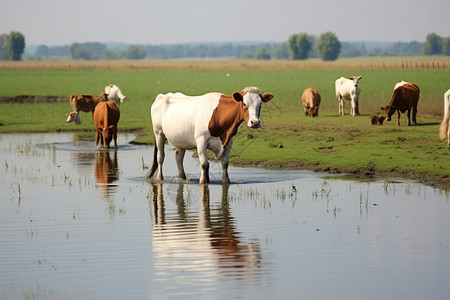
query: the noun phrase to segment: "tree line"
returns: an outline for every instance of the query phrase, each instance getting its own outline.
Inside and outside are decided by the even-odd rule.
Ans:
[[[105,44],[97,42],[77,43],[61,46],[55,46],[39,45],[33,48],[34,52],[27,54],[26,59],[33,60],[44,59],[54,57],[66,57],[75,60],[90,60],[139,59],[156,59],[199,58],[219,58],[223,57],[232,58],[257,59],[265,60],[274,59],[280,59],[303,60],[311,58],[319,58],[326,61],[331,61],[341,57],[346,57],[392,55],[450,55],[450,37],[441,37],[435,33],[428,34],[424,43],[415,41],[407,43],[401,42],[395,43],[387,47],[367,47],[365,43],[341,42],[333,32],[326,32],[317,37],[306,33],[292,34],[286,42],[278,43],[208,43],[161,45],[141,45]],[[21,32],[12,31],[8,34],[0,34],[0,60],[21,60],[25,47],[25,38]]]

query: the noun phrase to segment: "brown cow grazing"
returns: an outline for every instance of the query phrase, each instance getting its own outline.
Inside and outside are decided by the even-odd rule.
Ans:
[[[397,125],[400,125],[400,112],[403,113],[407,111],[408,122],[407,125],[410,126],[411,124],[411,109],[412,111],[412,123],[415,124],[416,122],[417,106],[420,94],[420,90],[418,86],[413,83],[405,83],[395,89],[389,105],[385,107],[380,108],[385,111],[387,115],[387,121],[391,121],[391,117],[396,110],[398,116],[397,121]]]
[[[306,89],[305,89],[302,94],[302,101],[304,108],[305,115],[308,116],[308,115],[312,117],[318,117],[318,111],[321,100],[321,96],[315,88],[310,87]]]
[[[102,101],[108,101],[108,94],[102,92],[99,97],[95,97],[91,95],[78,94],[76,95],[71,95],[69,99],[71,105],[73,109],[73,113],[70,113],[66,121],[68,123],[75,121],[77,125],[82,123],[79,117],[79,111],[88,112],[93,112],[97,104]]]
[[[371,124],[374,125],[382,125],[384,120],[387,118],[385,116],[377,115],[372,115],[371,118]]]
[[[120,118],[120,113],[118,108],[115,103],[116,102],[108,101],[106,102],[99,102],[96,106],[93,114],[93,118],[94,124],[97,129],[96,138],[96,147],[98,144],[100,139],[102,139],[103,147],[108,148],[110,143],[113,138],[116,148],[117,146],[117,124]]]

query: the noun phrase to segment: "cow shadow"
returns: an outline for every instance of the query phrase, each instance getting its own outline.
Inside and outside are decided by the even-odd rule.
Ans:
[[[437,122],[428,122],[426,123],[416,123],[412,126],[436,126],[441,124]]]
[[[110,199],[112,195],[116,192],[117,188],[117,184],[112,184],[119,179],[119,173],[117,152],[114,148],[112,156],[109,150],[101,150],[95,153],[95,171],[96,187],[101,191],[104,198],[106,199]]]
[[[244,241],[240,238],[240,234],[237,230],[228,201],[228,193],[229,185],[223,185],[221,199],[211,204],[210,188],[207,184],[191,187],[185,184],[170,184],[159,182],[153,182],[148,196],[153,222],[153,238],[152,245],[155,257],[155,264],[163,269],[174,260],[187,262],[185,266],[179,265],[180,269],[187,272],[197,272],[204,269],[205,265],[210,266],[205,272],[214,273],[218,271],[224,274],[244,275],[257,274],[261,264],[261,254],[260,245],[255,241]]]

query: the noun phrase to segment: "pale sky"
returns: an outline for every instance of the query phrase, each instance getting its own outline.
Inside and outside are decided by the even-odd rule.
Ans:
[[[381,41],[396,42],[425,41],[426,35],[433,32],[443,37],[450,37],[450,25],[449,21],[450,5],[449,0],[319,0],[157,0],[0,0],[0,34],[19,31],[25,36],[26,45],[68,45],[74,42],[118,42],[132,44],[166,44],[208,42],[285,42],[290,35],[305,32],[310,35],[317,35],[329,31],[334,32],[340,41]]]

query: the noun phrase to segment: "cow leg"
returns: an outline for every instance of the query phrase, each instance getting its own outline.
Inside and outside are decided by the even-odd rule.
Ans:
[[[158,152],[158,160],[157,158],[158,163],[158,167],[157,180],[163,180],[163,176],[162,167],[164,161],[165,155],[164,149],[165,143],[165,136],[161,134],[156,134],[156,144],[159,151]]]
[[[98,130],[97,129],[96,136],[96,146],[97,146],[99,142],[102,137]]]
[[[116,149],[117,147],[117,127],[114,128],[114,133],[113,137]]]
[[[412,123],[415,124],[417,123],[416,118],[417,110],[417,106],[414,106],[412,109]]]
[[[183,161],[185,154],[186,150],[182,149],[176,149],[175,157],[178,169],[179,177],[182,179],[186,179],[186,177],[183,165]]]
[[[228,174],[229,156],[229,155],[231,151],[233,139],[231,138],[226,146],[224,150],[223,155],[221,159],[222,171],[222,183],[225,184],[229,184],[230,182]]]
[[[353,96],[351,99],[351,115],[353,118],[356,114],[356,100]]]
[[[197,150],[199,158],[202,171],[201,172],[201,176],[199,182],[201,184],[210,182],[209,177],[209,163],[207,157],[207,145],[206,141],[202,140],[201,141],[197,140]]]
[[[355,116],[359,116],[360,115],[359,110],[359,99],[357,98],[355,98]]]
[[[411,126],[411,109],[408,109],[407,112],[407,119],[408,117],[407,124],[409,126]]]
[[[340,97],[338,100],[339,109],[339,113],[340,115],[344,116],[344,111],[343,98]]]

